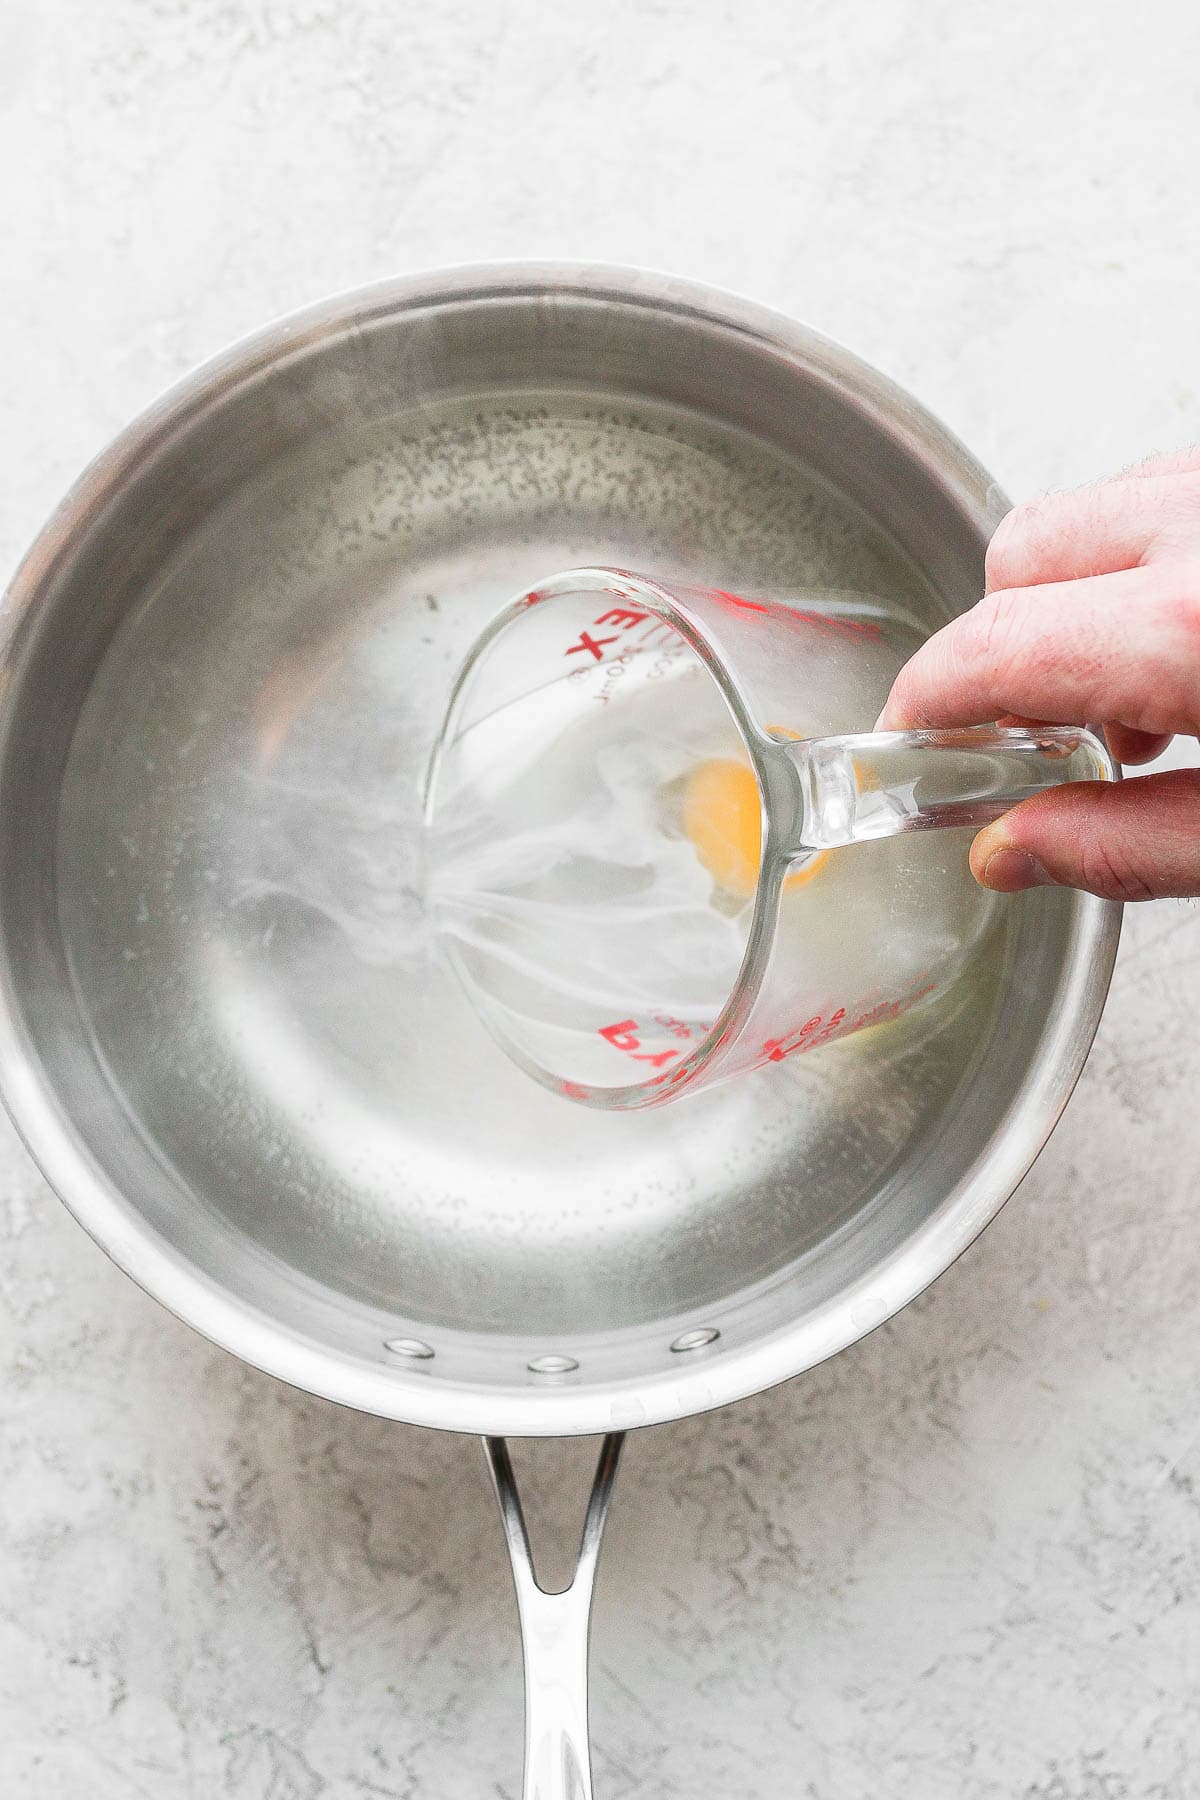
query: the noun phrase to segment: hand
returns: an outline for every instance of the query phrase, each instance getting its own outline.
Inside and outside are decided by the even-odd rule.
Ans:
[[[1023,504],[1001,521],[986,555],[986,598],[929,640],[899,674],[880,720],[882,729],[1005,722],[1104,723],[1112,753],[1127,765],[1155,758],[1176,733],[1200,735],[1200,447],[1147,461],[1098,484]],[[1200,894],[1200,769],[1180,769],[1111,784],[1075,784],[1035,795],[980,832],[971,849],[971,869],[982,886],[1005,892],[1058,883],[1119,900]]]

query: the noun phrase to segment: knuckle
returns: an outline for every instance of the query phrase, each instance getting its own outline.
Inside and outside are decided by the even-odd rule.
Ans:
[[[1024,502],[1011,510],[1001,519],[992,536],[985,556],[985,584],[987,592],[1017,585],[1027,558],[1029,540],[1039,510],[1035,502]]]
[[[1153,690],[1153,712],[1156,722],[1161,713],[1163,724],[1170,723],[1172,729],[1191,730],[1200,722],[1200,557],[1189,564],[1176,564],[1165,577],[1160,593],[1148,611],[1144,631],[1144,644],[1149,677],[1147,686]]]
[[[1169,566],[1196,561],[1200,554],[1200,477],[1191,474],[1183,476],[1157,476],[1139,483],[1133,500],[1129,499],[1129,483],[1124,486],[1125,506],[1134,508],[1139,528],[1145,540],[1137,562],[1139,566]]]
[[[955,640],[955,652],[960,665],[959,673],[977,687],[982,680],[989,688],[1002,687],[1006,673],[1020,654],[1023,634],[1024,612],[1018,591],[1002,588],[991,593],[972,610]]]
[[[1200,469],[1175,477],[1173,518],[1170,536],[1171,542],[1191,565],[1193,577],[1200,577]]]
[[[1200,648],[1200,557],[1180,564],[1172,585],[1167,603],[1168,617],[1175,633],[1184,639],[1184,648],[1194,655]]]
[[[1129,846],[1118,843],[1108,845],[1102,840],[1088,840],[1081,846],[1080,861],[1081,885],[1088,891],[1102,898],[1122,902],[1136,902],[1154,897],[1154,890],[1146,878]]]
[[[910,665],[906,665],[895,678],[889,694],[886,711],[890,716],[907,721],[912,717],[915,698],[916,683],[910,669]]]

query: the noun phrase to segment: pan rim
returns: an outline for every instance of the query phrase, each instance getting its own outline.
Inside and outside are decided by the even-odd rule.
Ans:
[[[864,1280],[768,1335],[643,1377],[604,1385],[579,1381],[486,1388],[344,1354],[284,1325],[225,1289],[160,1240],[93,1161],[33,1050],[0,931],[0,1091],[17,1131],[53,1190],[110,1258],[150,1295],[208,1339],[264,1372],[334,1402],[397,1420],[452,1430],[520,1435],[571,1435],[662,1422],[742,1399],[811,1368],[894,1316],[949,1267],[995,1216],[1031,1167],[1056,1124],[1082,1071],[1111,979],[1120,928],[1120,906],[1078,895],[1057,1010],[1000,1128],[920,1227]],[[331,296],[245,336],[174,383],[91,461],[49,518],[6,587],[0,648],[0,735],[6,733],[25,637],[56,572],[161,447],[240,387],[322,342],[393,316],[464,303],[526,298],[639,306],[741,335],[830,383],[906,456],[922,458],[985,539],[1002,498],[986,473],[954,435],[909,394],[834,340],[753,301],[676,276],[585,262],[474,263],[393,278]]]

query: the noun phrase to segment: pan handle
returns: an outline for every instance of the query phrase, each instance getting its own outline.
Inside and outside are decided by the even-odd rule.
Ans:
[[[576,1569],[569,1587],[559,1592],[547,1592],[537,1581],[525,1520],[506,1441],[501,1438],[484,1438],[484,1448],[502,1515],[518,1602],[525,1671],[525,1758],[523,1800],[592,1800],[588,1718],[588,1644],[593,1587],[601,1540],[624,1435],[616,1432],[605,1437],[599,1456],[582,1534]]]

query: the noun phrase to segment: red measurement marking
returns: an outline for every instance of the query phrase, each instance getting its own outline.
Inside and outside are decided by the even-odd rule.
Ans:
[[[644,611],[637,611],[619,607],[611,609],[598,617],[593,623],[598,628],[607,625],[616,625],[622,630],[630,630],[633,626],[646,620],[649,615]]]
[[[654,1015],[654,1023],[678,1038],[691,1040],[694,1030],[685,1022],[668,1015]],[[705,1035],[706,1027],[699,1032],[700,1037]]]
[[[773,609],[765,603],[753,601],[743,596],[724,590],[712,590],[714,597],[737,610],[752,612],[758,614],[770,614]]]
[[[763,1047],[765,1060],[779,1062],[796,1053],[802,1053],[821,1043],[830,1041],[833,1036],[840,1035],[846,1016],[846,1008],[840,1007],[825,1021],[823,1014],[814,1015],[797,1031],[780,1038],[767,1040]]]
[[[881,1000],[848,1022],[847,1008],[840,1006],[827,1017],[821,1014],[813,1015],[800,1028],[764,1042],[760,1061],[780,1062],[796,1054],[803,1054],[817,1047],[868,1026],[895,1019],[936,990],[937,984],[920,976],[921,985],[895,999]]]
[[[836,635],[854,637],[864,637],[876,640],[883,636],[881,627],[873,622],[859,621],[824,613],[789,609],[790,618],[800,623],[810,625],[819,630],[828,631]]]
[[[587,651],[598,661],[603,661],[603,647],[618,641],[618,633],[627,632],[648,620],[649,614],[643,609],[614,606],[605,611],[593,621],[591,630],[582,631],[578,642],[570,645],[563,654],[569,655]],[[597,631],[606,626],[613,626],[618,629],[611,635],[603,637],[594,637],[591,631]]]
[[[612,1044],[614,1048],[625,1051],[636,1050],[639,1046],[639,1040],[637,1036],[637,1026],[635,1020],[627,1020],[598,1029],[599,1035]]]
[[[586,630],[581,633],[579,642],[570,645],[564,654],[569,655],[585,650],[590,652],[597,661],[603,661],[602,646],[618,641],[615,635],[607,638],[595,639]]]
[[[928,982],[893,1001],[881,1001],[855,1021],[854,1029],[895,1019],[935,990],[937,983]]]
[[[646,1063],[655,1068],[660,1068],[680,1055],[679,1049],[671,1049],[655,1053],[641,1050],[641,1028],[636,1021],[629,1019],[599,1029],[599,1035],[633,1060]]]
[[[713,597],[725,605],[738,611],[772,619],[784,627],[805,627],[851,639],[880,639],[884,633],[878,624],[810,610],[800,610],[753,600],[726,590],[712,590]],[[580,638],[563,652],[567,656],[587,652],[598,662],[604,661],[604,648],[618,641],[618,635],[643,624],[648,627],[641,635],[644,644],[653,635],[666,630],[673,639],[682,640],[676,628],[667,621],[655,617],[642,606],[612,606],[592,621],[591,629],[581,631]],[[524,606],[532,606],[545,596],[540,590],[533,590],[525,597]],[[608,636],[592,635],[606,626],[615,627]]]
[[[542,590],[536,589],[529,591],[524,597],[521,603],[526,608],[534,606],[544,599],[544,594]]]
[[[725,590],[712,590],[716,599],[736,610],[774,618],[782,625],[802,624],[843,636],[877,639],[883,636],[881,627],[873,622],[861,621],[817,611],[801,610],[784,605],[773,605],[752,600]]]

